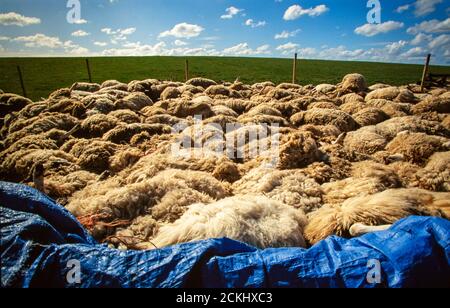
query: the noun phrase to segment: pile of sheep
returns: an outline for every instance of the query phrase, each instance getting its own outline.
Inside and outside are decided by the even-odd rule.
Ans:
[[[415,85],[396,87],[383,84],[367,85],[364,76],[350,73],[337,85],[303,86],[285,83],[278,85],[268,82],[247,85],[239,82],[219,84],[206,78],[194,78],[185,83],[154,80],[132,81],[128,85],[112,79],[101,84],[80,83],[52,92],[48,98],[35,102],[17,95],[0,92],[0,180],[25,183],[42,190],[74,214],[97,239],[119,248],[148,249],[208,238],[229,237],[261,248],[293,246],[306,247],[332,235],[349,237],[359,232],[354,230],[358,224],[370,226],[389,225],[409,215],[429,215],[450,218],[450,88],[433,88],[424,93]],[[239,157],[215,150],[237,136],[247,136],[272,124],[277,124],[278,158],[275,165],[267,165],[267,156]],[[173,155],[172,148],[181,139],[191,145],[180,149],[190,155]],[[214,135],[221,137],[213,142],[205,142]],[[236,128],[231,131],[220,130],[231,125]],[[248,151],[250,145],[246,144],[238,150]]]

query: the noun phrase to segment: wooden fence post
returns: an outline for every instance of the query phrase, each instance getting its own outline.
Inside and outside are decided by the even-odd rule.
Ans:
[[[297,53],[295,53],[293,64],[292,82],[294,85],[296,82],[297,78],[296,74],[297,76]]]
[[[429,69],[429,65],[431,57],[431,54],[428,54],[427,57],[423,72],[421,83],[421,92],[425,91],[424,90],[425,84],[425,80],[428,74]]]
[[[19,77],[22,90],[24,98],[25,97],[27,97],[27,94],[23,78],[22,72],[20,66],[17,66],[17,69]]]
[[[90,84],[91,82],[92,84],[92,77],[89,63],[89,59],[86,58],[86,63],[88,74]]]
[[[189,79],[189,62],[187,58],[185,61],[185,81],[188,81]]]

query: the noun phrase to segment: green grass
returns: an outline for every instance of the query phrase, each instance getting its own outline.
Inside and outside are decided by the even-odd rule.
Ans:
[[[76,81],[88,81],[88,76],[84,58],[0,58],[0,89],[6,92],[22,93],[17,71],[17,64],[21,67],[28,96],[34,100],[47,96],[56,89],[69,86]],[[394,85],[413,83],[421,79],[422,65],[389,64],[383,63],[331,61],[309,60],[299,60],[298,67],[298,82],[302,84],[339,83],[345,74],[355,72],[365,75],[369,83],[383,82]],[[205,57],[189,57],[190,69],[190,75],[206,77],[219,81],[233,81],[238,77],[245,83],[251,83],[270,80],[276,83],[290,82],[292,71],[292,60],[283,59],[239,58]],[[109,79],[116,79],[123,82],[153,78],[164,80],[182,81],[184,77],[184,57],[99,57],[90,59],[93,81],[99,83]],[[450,66],[432,66],[431,71],[437,73],[450,73]]]

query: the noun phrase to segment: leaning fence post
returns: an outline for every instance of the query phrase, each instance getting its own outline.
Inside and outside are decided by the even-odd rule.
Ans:
[[[92,79],[90,67],[89,63],[89,59],[86,58],[86,63],[88,74],[90,84],[91,82],[92,84]]]
[[[295,53],[293,64],[292,82],[294,84],[296,83],[297,65],[297,53]]]
[[[188,81],[189,79],[189,62],[187,58],[185,61],[185,81]]]
[[[421,83],[421,92],[425,91],[424,90],[425,82],[425,80],[428,74],[429,69],[429,65],[431,57],[431,54],[428,54],[427,57],[423,72]]]
[[[17,69],[19,77],[22,90],[24,98],[25,97],[27,97],[27,94],[23,78],[22,72],[20,66],[17,66]]]

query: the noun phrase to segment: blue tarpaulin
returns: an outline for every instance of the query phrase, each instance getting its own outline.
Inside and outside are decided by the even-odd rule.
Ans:
[[[446,287],[450,287],[450,222],[444,219],[412,216],[400,221],[386,231],[367,234],[359,238],[345,239],[332,236],[308,249],[290,248],[260,250],[229,239],[214,239],[178,245],[162,249],[146,251],[119,251],[97,243],[69,212],[46,196],[31,188],[23,185],[0,182],[1,238],[1,287],[249,287]]]

